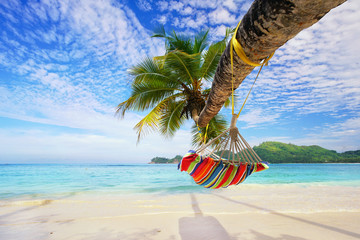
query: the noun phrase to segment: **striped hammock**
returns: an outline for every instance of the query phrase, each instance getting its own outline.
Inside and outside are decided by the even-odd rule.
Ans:
[[[216,138],[213,139],[196,150],[190,150],[183,158],[180,162],[178,167],[180,171],[186,171],[191,176],[197,184],[209,188],[225,188],[231,185],[236,185],[241,183],[254,172],[258,172],[269,168],[268,163],[264,161],[263,162],[242,136],[239,132],[236,126],[236,116],[234,114],[230,128]],[[216,140],[219,143],[213,148],[209,148]]]

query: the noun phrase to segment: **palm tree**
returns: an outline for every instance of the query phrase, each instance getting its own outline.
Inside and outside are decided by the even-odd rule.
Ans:
[[[178,34],[174,31],[169,34],[164,30],[164,26],[154,31],[154,36],[165,39],[165,47],[166,51],[165,55],[152,58],[148,57],[128,70],[133,79],[132,86],[132,91],[129,98],[117,106],[117,114],[123,116],[128,110],[139,111],[149,111],[145,117],[135,125],[138,136],[138,141],[147,133],[152,130],[156,130],[166,137],[172,137],[188,118],[192,118],[196,124],[200,111],[205,107],[205,102],[209,94],[209,89],[204,88],[204,82],[213,78],[222,53],[225,50],[227,38],[231,33],[231,29],[227,29],[224,39],[213,44],[209,44],[208,31],[201,32],[192,38]],[[218,115],[210,121],[207,131],[207,139],[212,139],[226,129],[226,121],[219,115]],[[193,143],[198,143],[205,138],[203,133],[200,138],[195,124],[194,131]]]
[[[236,34],[236,39],[242,47],[247,57],[254,62],[259,62],[264,59],[304,29],[309,27],[317,22],[332,9],[344,3],[347,0],[279,0],[275,1],[261,0],[255,0],[250,8],[243,18]],[[232,79],[230,55],[230,45],[229,43],[222,56],[215,74],[212,87],[205,107],[200,114],[198,121],[199,126],[206,126],[213,117],[216,116],[232,92]],[[244,63],[234,52],[234,85],[235,89],[239,86],[248,74],[255,68]]]

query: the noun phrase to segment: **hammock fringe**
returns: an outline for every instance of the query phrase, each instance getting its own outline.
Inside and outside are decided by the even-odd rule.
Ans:
[[[254,172],[262,171],[269,168],[269,164],[261,159],[251,147],[240,133],[236,126],[236,120],[232,122],[231,127],[217,137],[199,147],[197,150],[190,150],[183,158],[180,162],[178,168],[182,171],[186,171],[191,176],[197,184],[207,188],[225,188],[231,185],[237,185],[241,183]],[[220,142],[213,148],[208,147],[218,140]]]

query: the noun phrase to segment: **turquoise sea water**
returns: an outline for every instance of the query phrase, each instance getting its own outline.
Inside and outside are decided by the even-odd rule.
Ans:
[[[22,164],[0,165],[0,200],[19,198],[45,198],[50,197],[54,198],[85,193],[109,193],[113,194],[160,193],[198,192],[217,191],[206,189],[197,185],[187,173],[178,171],[175,164],[163,165],[136,164],[132,165],[86,165]],[[360,187],[360,164],[271,164],[268,170],[251,175],[243,184],[289,184],[322,185],[353,186]]]

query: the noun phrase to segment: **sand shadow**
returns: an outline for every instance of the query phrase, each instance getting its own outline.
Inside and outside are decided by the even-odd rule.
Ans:
[[[69,198],[75,195],[75,194],[70,193],[60,198],[54,199],[47,199],[39,201],[39,204],[38,204],[34,206],[29,207],[25,207],[20,209],[6,214],[0,215],[0,220],[15,215],[28,211],[29,211],[46,206],[51,204],[53,201],[63,199]],[[29,201],[31,201],[30,199]]]
[[[117,231],[112,229],[106,228],[102,228],[96,233],[91,233],[83,234],[79,233],[69,237],[70,238],[82,239],[91,240],[100,240],[104,239],[119,240],[137,240],[158,239],[163,239],[160,234],[161,234],[161,230],[157,228],[155,229],[140,229],[136,232],[128,233],[125,231]],[[167,238],[168,240],[177,239],[174,235]]]
[[[256,231],[254,230],[250,230],[251,234],[255,237],[254,240],[307,240],[307,239],[299,237],[292,236],[287,234],[283,234],[278,237],[272,237]]]
[[[194,211],[194,217],[184,217],[179,220],[179,232],[182,240],[219,240],[217,239],[225,240],[229,240],[231,239],[229,235],[225,229],[215,217],[209,216],[204,216],[199,206],[196,198],[194,194],[190,194],[192,207]]]
[[[249,233],[246,234],[246,236],[242,236],[239,234],[232,235],[233,239],[250,240],[248,239],[255,240],[308,240],[310,239],[294,236],[287,234],[282,234],[278,236],[275,237],[264,234],[255,230],[249,229]]]
[[[315,226],[332,231],[349,236],[359,239],[360,239],[360,234],[346,230],[339,228],[316,222],[304,219],[297,217],[291,216],[281,213],[279,213],[273,210],[247,203],[236,200],[231,199],[227,197],[216,194],[213,193],[213,195],[226,200],[234,203],[243,205],[252,208],[269,212],[269,214],[271,214],[282,217],[297,221]]]

